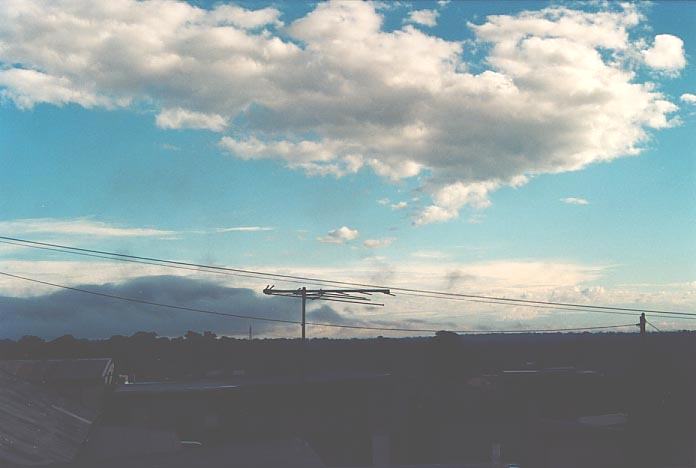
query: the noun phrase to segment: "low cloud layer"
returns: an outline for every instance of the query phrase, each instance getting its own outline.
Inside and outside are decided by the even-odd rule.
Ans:
[[[315,267],[289,271],[285,268],[266,268],[276,273],[338,279],[353,282],[558,302],[569,302],[686,311],[696,308],[696,283],[613,285],[606,283],[604,275],[609,267],[565,262],[531,261],[503,261],[463,263],[450,260],[444,251],[415,251],[412,260],[395,264],[377,256],[337,267]],[[119,262],[85,261],[75,262],[15,260],[2,260],[4,271],[60,284],[164,303],[236,314],[295,320],[299,319],[299,303],[294,299],[262,296],[260,292],[267,282],[255,278],[233,277]],[[188,330],[210,330],[220,334],[246,335],[250,320],[219,317],[172,310],[54,289],[0,275],[0,338],[15,338],[29,333],[52,338],[67,333],[79,336],[107,336],[145,330],[155,331],[163,335],[179,335]],[[310,303],[308,321],[394,327],[473,329],[483,324],[496,329],[511,329],[521,319],[522,328],[548,328],[618,323],[613,316],[456,301],[447,301],[403,295],[396,291],[396,296],[374,297],[375,302],[384,302],[386,307],[369,307],[338,303]],[[298,326],[254,322],[256,336],[297,336]],[[366,336],[386,333],[312,326],[310,336]],[[689,321],[670,320],[667,328],[690,327]],[[299,285],[280,281],[276,286],[292,290]]]
[[[224,335],[245,335],[251,323],[257,336],[296,336],[299,326],[195,313],[116,300],[73,291],[60,290],[49,294],[24,297],[0,296],[0,326],[2,330],[2,338],[18,338],[24,335],[34,335],[51,338],[67,334],[86,338],[108,337],[116,334],[129,335],[137,331],[154,331],[163,336],[180,336],[189,330],[200,331],[209,330]],[[250,289],[226,287],[213,282],[174,276],[149,276],[135,278],[119,283],[80,285],[83,289],[147,301],[234,314],[294,321],[299,320],[299,303],[293,299],[261,296]],[[344,323],[344,317],[328,305],[324,304],[308,312],[308,320],[324,323]]]
[[[588,165],[639,153],[651,131],[671,126],[677,106],[665,98],[654,83],[640,80],[635,69],[645,67],[676,74],[686,63],[681,39],[674,36],[638,37],[645,19],[635,4],[612,4],[589,12],[556,6],[512,15],[491,16],[467,27],[475,34],[475,44],[444,39],[408,24],[394,31],[385,31],[379,5],[367,2],[325,2],[292,23],[284,26],[278,9],[250,10],[227,4],[208,9],[169,0],[67,1],[7,0],[0,11],[0,95],[24,110],[40,103],[110,108],[147,106],[157,114],[156,121],[161,128],[195,128],[226,132],[219,145],[233,156],[244,159],[275,158],[312,175],[332,174],[338,177],[367,168],[389,181],[419,176],[432,202],[414,217],[416,225],[455,219],[462,207],[486,208],[491,192],[506,186],[520,186],[539,174],[578,170]],[[434,16],[412,11],[411,19],[423,25],[434,25]],[[477,50],[487,51],[483,60],[466,58]]]

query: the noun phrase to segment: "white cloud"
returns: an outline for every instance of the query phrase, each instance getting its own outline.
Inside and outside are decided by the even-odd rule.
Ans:
[[[469,205],[475,208],[484,208],[489,206],[490,202],[487,196],[489,192],[497,187],[500,183],[493,181],[464,184],[466,183],[458,182],[443,187],[436,191],[434,195],[434,204],[426,207],[414,221],[415,225],[429,224],[429,223],[446,221],[457,217],[460,208],[465,205]]]
[[[683,40],[678,37],[668,34],[662,34],[655,36],[654,46],[642,52],[646,64],[652,68],[673,72],[677,71],[685,67],[686,61],[683,45]]]
[[[112,101],[106,97],[100,96],[89,90],[74,84],[68,79],[64,77],[53,76],[31,69],[12,68],[0,71],[0,87],[5,88],[0,90],[0,96],[11,100],[21,109],[30,109],[37,103],[51,103],[57,105],[62,105],[70,103],[75,103],[87,108],[98,106],[112,107]]]
[[[322,236],[317,238],[320,242],[326,243],[341,244],[356,239],[359,235],[359,231],[346,226],[342,226],[342,227],[329,231],[326,236]]]
[[[215,231],[219,233],[234,232],[258,232],[271,231],[275,229],[273,227],[253,226],[240,226],[236,227],[218,228]]]
[[[396,238],[390,237],[386,238],[378,239],[368,239],[363,242],[364,247],[369,248],[379,248],[386,247],[392,244],[395,239]]]
[[[377,201],[377,203],[384,206],[389,204],[390,202],[391,201],[387,198],[382,198]]]
[[[363,160],[361,156],[355,154],[351,154],[346,145],[338,141],[325,141],[319,142],[308,140],[303,140],[295,142],[285,140],[265,142],[253,137],[244,140],[240,140],[225,136],[221,139],[219,145],[237,157],[243,159],[260,159],[281,158],[287,161],[290,167],[303,169],[308,173],[314,175],[323,175],[332,174],[338,176],[357,172],[363,165]]]
[[[282,26],[282,22],[279,20],[280,12],[274,8],[265,8],[257,10],[247,10],[235,5],[227,5],[223,4],[216,7],[210,17],[212,25],[231,25],[246,29],[253,29],[268,25],[278,26]]]
[[[561,201],[567,204],[578,205],[588,205],[589,203],[586,199],[582,198],[572,197],[565,197],[567,198],[562,198]]]
[[[401,210],[407,208],[408,204],[407,202],[403,201],[393,204],[390,205],[390,206],[392,210]]]
[[[408,18],[408,22],[410,22],[430,27],[436,26],[439,12],[435,10],[430,10],[424,9],[422,10],[417,10],[411,11]]]
[[[227,125],[226,120],[223,116],[216,114],[207,114],[199,112],[195,112],[180,108],[164,109],[156,116],[156,123],[158,127],[165,129],[179,129],[183,128],[200,129],[206,129],[218,132],[223,131]]]
[[[686,93],[685,93],[680,96],[680,100],[683,102],[690,104],[696,104],[696,94]]]
[[[8,236],[39,233],[44,234],[75,235],[98,237],[168,237],[176,232],[170,231],[151,228],[129,227],[122,227],[107,223],[93,220],[88,218],[62,219],[54,218],[30,218],[4,221],[0,221],[0,233]]]
[[[490,193],[502,187],[520,185],[539,174],[579,170],[591,164],[639,153],[652,131],[673,125],[676,106],[665,98],[654,83],[641,80],[632,70],[629,58],[644,42],[638,27],[643,18],[633,3],[585,12],[557,6],[511,15],[488,16],[480,25],[469,25],[479,43],[489,46],[484,63],[469,64],[463,60],[464,43],[442,39],[406,24],[399,30],[383,31],[381,13],[368,2],[326,2],[290,25],[281,36],[274,31],[280,14],[273,9],[251,10],[225,5],[208,10],[174,0],[122,0],[118,2],[6,0],[0,12],[0,93],[24,109],[40,102],[109,108],[144,103],[158,111],[157,123],[166,128],[192,127],[222,130],[230,121],[243,121],[243,134],[229,127],[219,146],[242,159],[275,158],[309,174],[343,176],[367,167],[390,182],[422,175],[424,191],[433,199],[415,218],[416,225],[455,219],[462,207],[486,208]],[[679,38],[661,34],[643,55],[647,63],[671,72],[681,66]]]

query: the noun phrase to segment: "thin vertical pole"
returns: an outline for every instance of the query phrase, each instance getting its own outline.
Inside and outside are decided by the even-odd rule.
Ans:
[[[646,320],[645,313],[641,313],[639,322],[640,332],[641,336],[645,336],[646,332]]]
[[[306,287],[303,287],[301,291],[302,291],[302,309],[301,311],[302,313],[301,319],[302,337],[303,342],[306,338]]]

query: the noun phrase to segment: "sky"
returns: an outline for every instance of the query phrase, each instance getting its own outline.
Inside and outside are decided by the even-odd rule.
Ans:
[[[169,0],[66,1],[2,0],[0,11],[0,235],[131,254],[332,279],[530,299],[696,311],[696,6],[693,2],[618,3],[612,2],[176,2]],[[63,284],[124,291],[172,303],[287,317],[297,313],[296,301],[260,296],[265,281],[85,258],[0,244],[0,271]],[[0,276],[0,337],[76,335],[95,338],[145,329],[172,335],[197,327],[233,335],[247,328],[246,322],[206,319],[94,299]],[[427,324],[452,329],[522,329],[631,323],[631,318],[396,296],[379,308],[316,303],[310,308],[317,317],[342,323]],[[667,329],[689,328],[690,322],[655,317],[654,322]],[[259,329],[269,336],[289,336],[295,329],[268,325]],[[313,336],[349,336],[358,332],[315,328]]]

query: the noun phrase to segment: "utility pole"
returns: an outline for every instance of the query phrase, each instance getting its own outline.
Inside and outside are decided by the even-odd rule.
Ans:
[[[307,291],[306,287],[302,287],[301,290],[302,303],[301,306],[301,334],[303,342],[305,341],[306,337],[306,307]]]
[[[306,339],[306,304],[307,300],[317,300],[349,303],[378,306],[383,306],[384,304],[371,302],[370,296],[375,293],[379,293],[393,296],[389,289],[380,288],[370,289],[308,289],[304,287],[292,290],[283,290],[275,289],[274,286],[268,286],[263,290],[263,294],[270,295],[299,298],[301,299],[301,337],[304,342]]]
[[[646,320],[645,313],[641,313],[639,322],[638,326],[640,327],[640,335],[645,337],[646,333]]]
[[[271,295],[297,298],[301,298],[301,344],[299,352],[299,380],[302,386],[307,385],[306,371],[307,373],[306,326],[306,304],[307,300],[317,300],[382,306],[385,305],[371,302],[370,297],[373,293],[379,293],[392,295],[389,289],[308,289],[304,287],[292,290],[284,290],[274,289],[274,286],[266,286],[262,292],[266,295]],[[300,428],[306,424],[304,413],[305,415],[307,411],[307,403],[305,400],[300,406],[304,408],[300,418]],[[305,395],[304,390],[302,395]]]
[[[252,326],[251,322],[249,325],[248,338],[250,342],[253,340]]]

